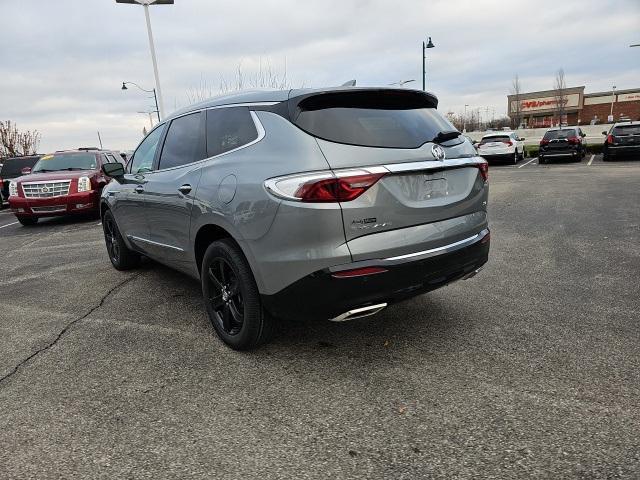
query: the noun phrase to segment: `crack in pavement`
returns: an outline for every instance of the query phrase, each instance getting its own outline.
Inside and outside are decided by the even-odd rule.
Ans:
[[[7,374],[0,378],[0,385],[18,372],[21,367],[40,354],[48,350],[57,344],[58,342],[69,329],[79,322],[85,319],[95,311],[103,306],[104,303],[108,297],[126,284],[138,277],[141,274],[139,273],[129,277],[117,284],[106,292],[102,297],[97,305],[93,307],[83,315],[73,320],[64,327],[58,334],[55,339],[43,347],[37,350],[14,366]]]

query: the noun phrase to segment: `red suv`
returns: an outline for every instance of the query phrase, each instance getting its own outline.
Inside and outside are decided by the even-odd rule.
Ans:
[[[13,179],[9,185],[9,203],[12,211],[22,225],[34,225],[40,217],[47,217],[81,213],[97,213],[99,209],[99,201],[102,188],[111,180],[101,170],[102,164],[119,163],[120,155],[112,151],[85,148],[76,150],[60,151],[43,156],[32,168],[22,169],[23,176]]]

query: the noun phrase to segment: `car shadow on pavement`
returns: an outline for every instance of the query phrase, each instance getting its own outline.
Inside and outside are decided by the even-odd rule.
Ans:
[[[34,225],[30,225],[22,228],[31,231],[31,230],[46,229],[55,226],[61,226],[75,224],[88,224],[93,222],[98,223],[99,219],[97,215],[68,215],[70,216],[48,217],[40,218],[38,222]]]

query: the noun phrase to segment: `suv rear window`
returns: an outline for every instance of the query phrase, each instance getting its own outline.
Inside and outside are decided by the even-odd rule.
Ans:
[[[614,127],[612,131],[612,135],[640,135],[640,124],[638,125],[622,125]]]
[[[0,168],[0,177],[10,178],[12,177],[16,177],[21,175],[21,170],[26,167],[33,167],[36,163],[40,157],[24,157],[22,158],[9,158],[5,159],[2,168]]]
[[[563,129],[559,130],[551,130],[546,132],[543,138],[549,140],[558,139],[562,139],[576,136],[576,131],[573,129]]]
[[[301,101],[292,116],[293,121],[298,127],[316,137],[338,143],[372,147],[413,149],[433,140],[438,133],[445,131],[456,131],[455,127],[435,109],[434,101],[420,92],[372,92],[335,93],[323,94],[309,97]]]

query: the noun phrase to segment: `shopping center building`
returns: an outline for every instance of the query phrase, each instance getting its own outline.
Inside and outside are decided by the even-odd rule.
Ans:
[[[580,125],[596,123],[611,123],[610,115],[614,116],[612,121],[626,120],[640,120],[640,89],[613,90],[606,92],[584,93],[585,86],[565,88],[564,93],[565,114],[562,120],[562,124],[573,125]],[[547,127],[558,124],[556,108],[558,96],[556,90],[549,90],[519,94],[521,125],[525,128]],[[508,116],[513,119],[518,116],[517,111],[518,101],[516,95],[508,95]]]

